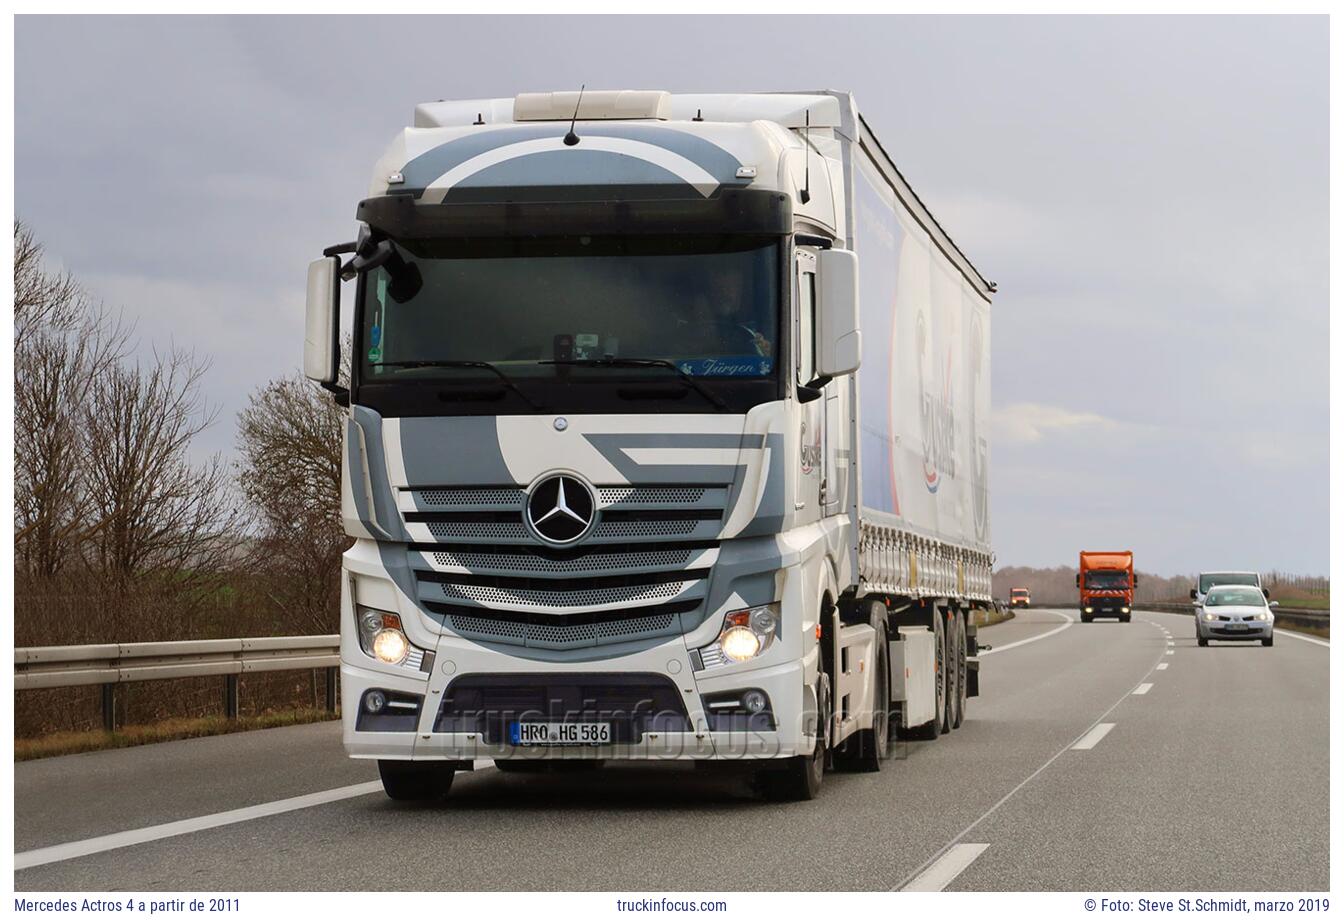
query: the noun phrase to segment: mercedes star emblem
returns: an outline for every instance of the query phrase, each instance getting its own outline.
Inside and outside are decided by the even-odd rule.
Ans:
[[[549,543],[566,544],[574,542],[587,534],[595,520],[595,501],[591,489],[578,478],[561,473],[544,478],[535,484],[528,498],[525,513],[527,523],[534,534]]]

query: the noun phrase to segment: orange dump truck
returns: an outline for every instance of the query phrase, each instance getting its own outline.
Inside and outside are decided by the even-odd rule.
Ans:
[[[1080,592],[1079,607],[1082,621],[1086,623],[1097,617],[1116,617],[1122,622],[1130,622],[1134,588],[1138,581],[1133,565],[1132,551],[1110,552],[1097,552],[1081,551],[1079,559],[1079,572],[1075,579]]]
[[[1019,607],[1030,608],[1030,593],[1028,589],[1024,587],[1015,587],[1010,589],[1010,607],[1014,608]]]

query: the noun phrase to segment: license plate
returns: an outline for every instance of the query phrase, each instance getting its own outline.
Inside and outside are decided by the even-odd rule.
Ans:
[[[1229,631],[1245,631],[1249,629],[1248,625],[1244,624],[1237,623],[1233,623],[1228,626]]]
[[[611,743],[611,723],[579,722],[514,722],[509,725],[510,740],[513,745],[595,745]]]

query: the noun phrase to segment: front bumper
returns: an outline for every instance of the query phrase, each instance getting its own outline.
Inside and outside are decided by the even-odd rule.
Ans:
[[[344,743],[348,755],[358,758],[447,760],[497,759],[722,760],[783,758],[808,751],[811,743],[804,735],[803,662],[794,660],[743,669],[735,667],[695,672],[685,643],[680,636],[641,651],[608,659],[568,662],[534,660],[445,634],[439,641],[432,673],[416,677],[396,675],[346,654],[341,666]],[[600,745],[516,746],[508,742],[508,722],[520,719],[531,721],[611,722],[613,743]],[[373,689],[418,697],[414,730],[379,731],[358,716],[366,692]],[[769,700],[770,718],[737,719],[730,731],[713,731],[705,696],[746,689],[761,689]],[[481,687],[494,688],[482,697]]]
[[[1208,622],[1200,620],[1197,624],[1199,638],[1224,641],[1241,641],[1258,640],[1271,637],[1273,633],[1273,623],[1268,621],[1248,621],[1238,624],[1221,621]]]

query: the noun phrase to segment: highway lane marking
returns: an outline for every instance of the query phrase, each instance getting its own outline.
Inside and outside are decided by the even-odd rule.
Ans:
[[[1168,648],[1165,653],[1167,656],[1174,655],[1174,649]]]
[[[1156,666],[1156,670],[1166,670],[1168,667],[1168,663],[1162,662]]]
[[[1327,641],[1296,633],[1286,629],[1275,630],[1275,636],[1285,636],[1329,648],[1331,644]]]
[[[1141,683],[1132,691],[1134,695],[1145,695],[1152,689],[1153,685],[1152,683]]]
[[[382,790],[381,782],[375,781],[351,785],[248,807],[61,844],[15,854],[15,869],[20,870],[81,857],[111,850],[275,815],[371,794]]]
[[[938,859],[901,888],[902,891],[924,891],[931,892],[942,891],[988,848],[989,844],[957,844],[951,848]]]
[[[891,890],[902,890],[905,884],[912,881],[960,843],[971,832],[1072,748],[1132,695],[1132,691],[1127,691],[1096,719],[1083,733],[1063,747],[1011,789],[977,818],[969,824],[930,859],[904,881]],[[1151,675],[1155,669],[1157,661],[1145,676]],[[1166,654],[1173,654],[1169,649]]]
[[[1114,727],[1116,723],[1100,723],[1094,727],[1073,745],[1072,750],[1090,750],[1096,746]]]
[[[1059,633],[1071,626],[1076,622],[1067,614],[1057,611],[1043,611],[1062,618],[1065,622],[1060,626],[1045,633],[1025,639],[999,646],[995,646],[988,650],[979,652],[980,657],[1007,650],[1044,639]]]
[[[360,797],[382,791],[381,781],[372,781],[207,815],[45,847],[15,854],[14,870],[25,869],[159,840]],[[474,768],[480,770],[494,765],[490,760],[477,760]]]

